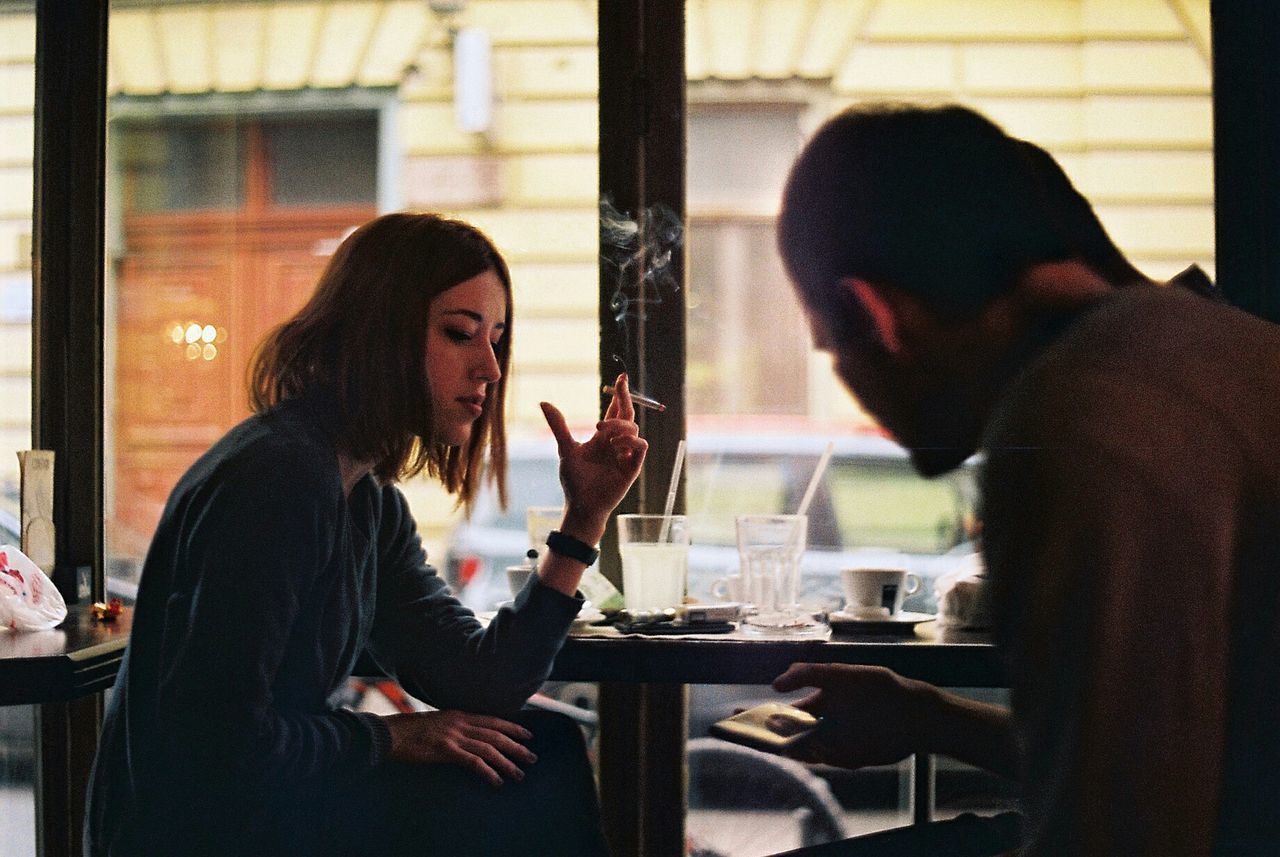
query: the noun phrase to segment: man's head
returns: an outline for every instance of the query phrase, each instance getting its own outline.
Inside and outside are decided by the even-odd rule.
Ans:
[[[934,474],[955,467],[975,450],[988,405],[1007,372],[1005,346],[1017,339],[1026,316],[1008,306],[1029,271],[1045,264],[1072,261],[1112,286],[1141,277],[1116,249],[1089,206],[1053,159],[1035,145],[1010,137],[991,121],[964,107],[877,106],[854,108],[829,120],[807,144],[787,179],[779,225],[779,242],[785,264],[811,320],[818,346],[832,352],[842,379],[889,432],[910,449],[920,472]]]

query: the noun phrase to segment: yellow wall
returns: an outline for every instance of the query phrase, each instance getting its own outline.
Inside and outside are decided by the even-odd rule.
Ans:
[[[397,87],[400,166],[405,206],[448,210],[487,229],[510,257],[521,314],[510,410],[517,431],[540,429],[537,400],[554,397],[578,424],[594,421],[596,362],[596,99],[595,3],[584,0],[471,0],[455,24],[485,27],[493,39],[496,121],[487,135],[461,133],[453,121],[447,33],[421,0],[364,0],[360,2],[297,2],[277,6],[224,2],[115,10],[111,20],[110,86],[116,94],[199,93],[360,86]],[[691,97],[730,97],[750,83],[753,99],[766,98],[771,82],[802,83],[812,96],[809,127],[847,104],[874,97],[963,102],[985,111],[1008,128],[1053,150],[1140,269],[1163,278],[1193,261],[1213,270],[1213,205],[1208,0],[688,0],[687,11]],[[0,15],[0,277],[29,271],[33,22],[29,14]],[[0,322],[0,476],[17,470],[12,451],[28,445],[29,339],[24,325]],[[811,370],[814,414],[853,418],[856,409],[817,356]],[[425,519],[444,520],[446,503],[427,488],[413,487]]]

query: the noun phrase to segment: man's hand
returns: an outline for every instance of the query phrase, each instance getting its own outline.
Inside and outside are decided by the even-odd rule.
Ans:
[[[896,763],[914,753],[939,753],[1010,778],[1017,776],[1018,763],[1009,710],[949,693],[921,681],[905,678],[883,667],[824,664],[795,664],[773,681],[773,688],[784,693],[811,686],[817,690],[795,705],[823,719],[822,723],[788,753],[805,762],[820,762],[849,768]]]
[[[863,766],[893,764],[916,752],[923,751],[929,742],[923,733],[932,723],[931,711],[938,693],[931,685],[902,677],[883,667],[824,664],[795,664],[774,680],[773,687],[782,693],[809,687],[817,688],[814,693],[794,704],[822,719],[822,723],[787,754],[804,762],[817,762],[855,769]]]
[[[452,764],[471,770],[495,787],[502,785],[504,778],[519,781],[525,776],[518,763],[527,765],[536,762],[536,756],[521,743],[532,737],[528,730],[518,724],[498,718],[452,710],[391,715],[383,718],[391,734],[390,758],[402,761],[427,764]]]

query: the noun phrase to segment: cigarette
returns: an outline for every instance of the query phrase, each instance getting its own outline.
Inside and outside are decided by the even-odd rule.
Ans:
[[[643,408],[660,412],[665,412],[666,406],[662,403],[649,397],[633,392],[631,392],[630,397],[634,404]],[[602,392],[611,396],[616,395],[616,391],[615,386],[607,385],[602,387]]]

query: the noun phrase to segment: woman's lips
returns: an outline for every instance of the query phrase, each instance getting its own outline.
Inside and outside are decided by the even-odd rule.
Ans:
[[[460,397],[457,401],[470,411],[473,417],[479,417],[483,411],[483,398],[473,397]]]

